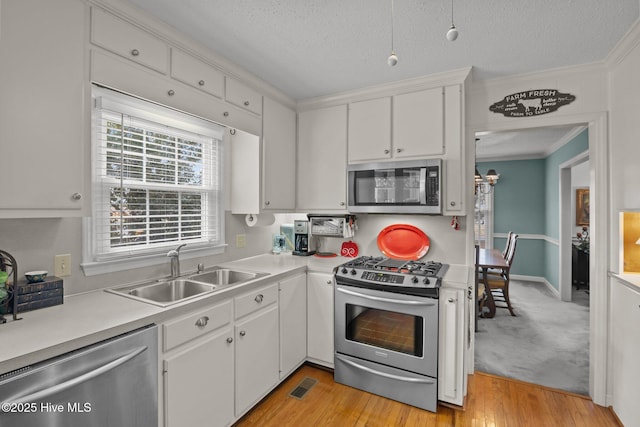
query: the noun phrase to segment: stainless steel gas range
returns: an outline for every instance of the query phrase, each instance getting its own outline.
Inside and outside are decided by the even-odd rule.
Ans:
[[[438,299],[440,285],[449,265],[435,262],[406,261],[379,257],[359,257],[338,267],[335,274],[335,334],[334,381],[434,412],[437,407],[438,337]]]

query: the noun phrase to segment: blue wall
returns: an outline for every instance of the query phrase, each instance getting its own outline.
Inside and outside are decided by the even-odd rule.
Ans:
[[[559,249],[557,243],[559,236],[559,165],[583,152],[588,150],[588,132],[586,129],[568,143],[544,159],[483,162],[477,164],[477,168],[483,176],[491,167],[501,175],[494,189],[494,233],[505,234],[512,231],[521,235],[526,234],[544,236],[540,238],[519,238],[514,263],[511,270],[513,274],[539,277],[543,277],[558,290],[559,284]],[[504,238],[494,238],[494,247],[502,249],[506,243]]]

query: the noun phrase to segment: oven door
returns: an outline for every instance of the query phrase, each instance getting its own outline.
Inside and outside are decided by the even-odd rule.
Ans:
[[[335,352],[437,378],[438,308],[438,300],[434,299],[341,285],[337,284],[335,288]]]

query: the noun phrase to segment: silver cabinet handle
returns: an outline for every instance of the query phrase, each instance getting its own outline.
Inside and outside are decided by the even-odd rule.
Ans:
[[[135,57],[136,56],[138,56],[140,52],[139,51],[138,49],[134,49],[131,51],[131,55]]]
[[[456,302],[455,301],[455,299],[453,298],[448,298],[447,302],[448,301],[450,303]]]
[[[204,86],[205,85],[205,81],[204,80],[201,80],[197,83],[201,86]]]
[[[225,117],[229,116],[229,112],[225,111],[223,114],[224,118]]]
[[[401,148],[397,148],[396,151],[398,153],[400,153],[404,150]]]
[[[260,294],[255,297],[255,301],[258,303],[261,303],[263,300],[264,296],[261,294]]]
[[[170,96],[171,96],[175,95],[175,91],[174,90],[170,90],[166,93]]]
[[[450,203],[450,207],[451,205],[452,207],[456,205],[456,202],[455,201],[451,201]]]
[[[385,149],[384,152],[384,154],[389,154],[390,152],[390,150],[389,149]]]
[[[227,343],[231,343],[233,342],[233,338],[232,337],[228,337],[226,340]]]
[[[345,201],[344,203],[343,201],[338,204],[341,206],[345,206]]]
[[[246,335],[246,331],[243,330],[239,332],[239,335],[243,337]]]
[[[82,194],[77,192],[72,194],[72,199],[75,200],[80,200],[82,198]]]
[[[270,205],[270,201],[265,201],[265,205],[268,206]]]
[[[250,104],[250,102],[249,101],[245,101],[244,104],[245,106],[249,106]]]
[[[200,318],[195,322],[195,326],[202,328],[206,326],[208,324],[209,318],[208,316],[204,316]]]
[[[127,354],[86,373],[66,381],[43,390],[37,391],[31,394],[14,398],[7,399],[7,401],[12,403],[31,402],[43,399],[61,392],[82,383],[97,377],[127,362],[147,350],[146,346],[135,349]]]
[[[332,285],[333,281],[332,283],[332,280],[328,280],[327,283],[328,285]]]

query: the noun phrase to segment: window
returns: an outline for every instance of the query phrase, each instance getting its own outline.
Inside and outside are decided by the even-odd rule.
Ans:
[[[91,250],[89,263],[162,254],[181,243],[187,243],[190,249],[215,247],[224,244],[221,173],[223,127],[173,110],[100,88],[94,88],[92,167],[92,193]]]
[[[476,186],[475,206],[474,215],[474,224],[475,244],[482,248],[493,248],[493,189],[488,183],[484,182]]]

